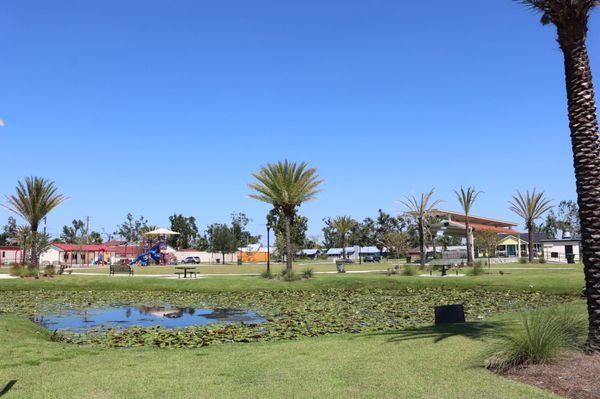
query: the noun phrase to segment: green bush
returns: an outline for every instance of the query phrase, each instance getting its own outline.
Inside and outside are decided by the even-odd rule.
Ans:
[[[17,264],[12,264],[9,268],[8,273],[9,271],[9,275],[19,277],[21,276],[21,271],[23,268],[21,265]]]
[[[310,278],[314,277],[314,272],[312,268],[307,268],[303,270],[302,270],[301,274],[302,278],[306,279],[310,279]]]
[[[520,257],[518,261],[520,264],[524,264],[528,263],[528,258],[524,257]]]
[[[542,256],[538,258],[538,262],[541,264],[544,264],[548,261]]]
[[[486,355],[486,367],[499,371],[505,371],[513,367],[525,364],[534,364],[551,362],[561,350],[569,349],[573,350],[582,349],[585,343],[587,326],[586,318],[563,307],[562,309],[550,309],[542,311],[531,312],[524,314],[517,325],[504,330],[496,337],[496,341]]]
[[[56,273],[56,271],[55,266],[51,265],[46,265],[44,268],[44,276],[51,277],[53,277]]]
[[[266,279],[273,279],[274,277],[273,273],[269,270],[266,270],[260,273],[260,277]]]
[[[280,273],[279,277],[280,277],[281,280],[290,282],[300,280],[301,277],[298,275],[292,270],[283,269]]]
[[[416,276],[417,274],[417,268],[413,265],[405,265],[405,266],[402,270],[402,275],[405,276]]]
[[[482,261],[476,261],[473,266],[474,267],[470,268],[467,272],[467,275],[472,276],[479,276],[484,274],[485,273],[484,264]]]

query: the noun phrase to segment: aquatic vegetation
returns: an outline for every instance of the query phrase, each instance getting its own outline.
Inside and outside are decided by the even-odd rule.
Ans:
[[[146,291],[26,291],[4,292],[0,299],[0,313],[11,313],[29,317],[34,314],[65,311],[78,308],[123,305],[161,306],[165,304],[183,307],[226,308],[246,309],[254,311],[268,321],[262,324],[215,324],[174,329],[167,329],[159,327],[135,327],[122,330],[94,330],[84,333],[53,333],[54,339],[81,344],[91,343],[115,347],[129,347],[146,346],[178,348],[198,347],[215,343],[227,343],[287,339],[342,333],[367,333],[425,325],[433,323],[433,306],[456,303],[464,304],[468,320],[481,319],[492,313],[540,308],[567,301],[567,297],[537,293],[515,292],[492,292],[481,290],[464,290],[440,288],[399,289],[398,290],[368,289],[280,290],[210,293]]]

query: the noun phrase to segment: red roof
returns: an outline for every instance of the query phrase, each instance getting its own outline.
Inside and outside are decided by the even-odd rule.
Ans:
[[[20,251],[22,250],[21,247],[15,246],[0,246],[0,250],[3,251]]]
[[[106,252],[112,252],[117,253],[121,255],[136,255],[141,252],[144,248],[137,246],[113,246],[109,247],[106,247]]]
[[[105,242],[102,244],[108,247],[111,247],[118,246],[122,245],[126,243],[126,241],[122,240],[113,240]]]
[[[81,251],[106,251],[106,246],[102,244],[88,244],[82,245],[76,244],[54,243],[52,245],[58,248],[62,251],[66,252]]]

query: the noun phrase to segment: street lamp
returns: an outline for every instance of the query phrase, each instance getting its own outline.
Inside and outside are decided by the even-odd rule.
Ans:
[[[267,234],[267,273],[270,273],[270,231],[271,227],[270,223],[268,223],[266,224]]]

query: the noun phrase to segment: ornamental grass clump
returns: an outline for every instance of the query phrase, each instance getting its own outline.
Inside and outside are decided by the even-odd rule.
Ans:
[[[266,270],[260,273],[260,277],[264,279],[273,279],[275,277],[273,273],[269,270]]]
[[[417,269],[415,266],[411,265],[404,265],[406,266],[402,269],[402,273],[400,273],[404,276],[416,276],[417,274]]]
[[[485,272],[484,267],[484,263],[481,261],[476,261],[473,266],[473,267],[468,270],[467,274],[470,276],[479,276],[484,274]]]
[[[585,344],[587,324],[586,319],[577,313],[571,311],[566,307],[526,313],[521,318],[517,325],[508,327],[495,337],[496,341],[486,355],[485,364],[487,368],[502,372],[521,365],[547,363],[553,361],[562,350],[581,350]]]
[[[301,273],[302,278],[306,279],[310,279],[314,277],[314,272],[312,268],[305,268]]]
[[[302,278],[297,273],[290,269],[285,268],[279,273],[279,278],[284,281],[290,282],[299,280]]]

